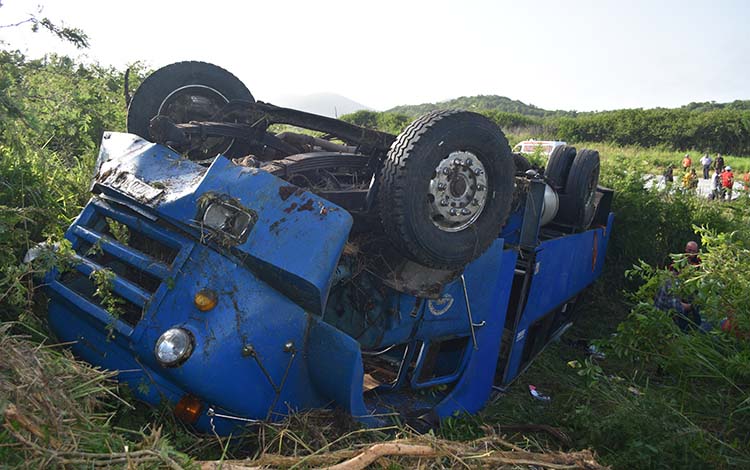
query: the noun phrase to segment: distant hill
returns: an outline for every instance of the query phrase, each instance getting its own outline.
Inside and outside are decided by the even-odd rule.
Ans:
[[[330,117],[338,117],[347,114],[353,113],[359,110],[371,110],[371,108],[348,98],[344,96],[332,93],[317,93],[308,95],[287,95],[279,98],[274,104]]]
[[[535,117],[560,116],[575,116],[577,113],[573,111],[567,111],[557,110],[553,111],[540,108],[536,106],[502,96],[494,95],[479,95],[475,96],[467,97],[466,96],[435,103],[425,103],[417,105],[401,105],[388,110],[390,112],[405,114],[411,116],[417,116],[438,109],[445,109],[452,108],[470,110],[486,110],[520,114]]]
[[[402,105],[389,109],[388,112],[404,114],[413,117],[438,109],[447,109],[451,108],[471,110],[485,110],[520,114],[532,117],[556,117],[565,116],[574,117],[580,114],[593,114],[589,112],[582,112],[558,110],[548,110],[503,96],[493,95],[478,95],[469,97],[465,96],[435,103],[425,103],[417,105]],[[750,111],[750,100],[736,100],[728,103],[704,102],[693,102],[676,109],[698,112],[705,112],[719,110]]]

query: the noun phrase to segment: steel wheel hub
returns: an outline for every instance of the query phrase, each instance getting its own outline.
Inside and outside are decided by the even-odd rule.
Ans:
[[[159,107],[158,114],[167,116],[175,123],[186,123],[192,121],[208,121],[230,101],[225,96],[215,89],[207,86],[195,84],[181,87],[171,92],[162,102]],[[208,137],[203,147],[203,153],[210,156],[225,152],[233,143],[234,139],[218,137]]]
[[[483,164],[473,153],[466,151],[457,151],[450,154],[439,163],[429,184],[428,195],[430,217],[434,225],[441,230],[451,232],[458,232],[470,226],[479,216],[486,205],[487,197],[487,178]]]

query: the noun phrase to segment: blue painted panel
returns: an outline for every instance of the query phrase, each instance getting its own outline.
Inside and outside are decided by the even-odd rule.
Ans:
[[[99,189],[130,197],[141,204],[152,207],[171,222],[188,225],[200,236],[200,225],[197,220],[200,199],[210,194],[227,196],[256,213],[258,218],[246,241],[232,250],[241,261],[250,267],[262,278],[312,312],[321,313],[324,309],[332,276],[351,227],[352,219],[349,213],[325,199],[296,187],[262,170],[238,166],[225,158],[216,158],[208,169],[182,157],[167,147],[146,143],[141,139],[127,134],[109,133],[102,143],[97,179]]]
[[[502,240],[498,240],[487,253],[467,267],[465,274],[475,322],[486,321],[485,326],[476,329],[478,350],[469,349],[471,355],[465,367],[463,374],[450,393],[437,405],[436,410],[439,416],[446,417],[458,413],[474,413],[483,407],[491,392],[497,363],[510,293],[517,254],[514,250],[502,250]],[[475,298],[479,308],[474,309]],[[471,341],[468,347],[472,348]]]
[[[538,271],[533,276],[526,306],[514,335],[510,361],[502,383],[510,383],[520,372],[522,354],[527,338],[527,330],[534,322],[576,295],[597,279],[600,275],[603,268],[604,259],[613,221],[613,214],[610,214],[607,227],[600,227],[584,232],[542,242],[537,249],[537,259]]]

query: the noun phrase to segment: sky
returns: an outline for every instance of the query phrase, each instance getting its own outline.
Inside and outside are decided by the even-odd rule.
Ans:
[[[289,96],[326,92],[339,94],[381,111],[400,104],[417,104],[480,94],[497,94],[548,109],[588,111],[626,108],[676,107],[695,101],[725,102],[750,98],[750,1],[640,0],[531,0],[391,1],[324,0],[204,1],[131,0],[115,2],[72,0],[0,0],[0,25],[14,23],[43,7],[42,16],[85,30],[92,43],[82,59],[122,68],[139,60],[154,69],[181,60],[206,60],[230,70],[246,84],[256,99],[282,105]],[[6,48],[18,48],[33,58],[50,51],[79,57],[80,52],[45,33],[32,34],[25,26],[0,29]]]

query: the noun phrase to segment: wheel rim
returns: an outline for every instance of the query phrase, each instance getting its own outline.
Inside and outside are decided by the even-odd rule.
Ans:
[[[207,121],[226,105],[229,101],[224,95],[214,88],[203,85],[194,84],[178,88],[171,92],[161,103],[157,114],[166,116],[175,123],[186,123],[192,121]],[[201,148],[200,153],[211,156],[225,152],[233,145],[234,139],[218,137],[208,137]]]
[[[484,166],[476,155],[467,151],[457,151],[450,154],[438,163],[429,184],[428,195],[431,221],[438,229],[449,232],[456,232],[466,229],[480,216],[486,204],[488,196],[487,177]]]

